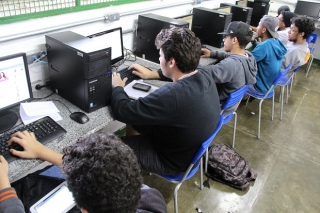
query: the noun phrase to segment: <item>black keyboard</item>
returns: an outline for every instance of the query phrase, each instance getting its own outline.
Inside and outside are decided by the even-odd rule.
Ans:
[[[14,130],[13,131],[9,131],[0,136],[0,155],[3,155],[5,159],[9,162],[10,162],[18,158],[10,153],[9,150],[11,148],[21,151],[24,149],[19,145],[15,143],[12,143],[9,147],[8,144],[8,139],[9,141],[11,135],[18,131],[24,131],[26,130],[35,134],[37,140],[43,144],[45,144],[51,141],[56,139],[65,134],[66,134],[67,131],[63,128],[55,121],[54,121],[51,117],[47,116],[45,117],[40,119],[22,127]]]
[[[126,76],[127,78],[126,85],[130,83],[134,80],[137,80],[141,78],[135,75],[131,73],[133,72],[127,69],[130,67],[126,67],[126,68],[119,70],[118,72],[123,80]]]

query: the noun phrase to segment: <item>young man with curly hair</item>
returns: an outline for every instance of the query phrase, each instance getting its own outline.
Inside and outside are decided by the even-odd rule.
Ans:
[[[173,83],[166,84],[147,96],[132,101],[124,91],[124,87],[126,79],[122,79],[118,73],[113,73],[112,82],[113,89],[111,106],[115,119],[127,124],[128,129],[130,125],[135,132],[122,138],[121,139],[133,149],[137,157],[142,169],[160,174],[179,174],[185,171],[202,143],[213,133],[219,121],[220,108],[219,99],[215,83],[211,75],[206,72],[200,72],[196,70],[199,63],[201,51],[201,44],[199,40],[192,31],[187,28],[176,28],[164,29],[156,36],[155,44],[159,51],[160,71],[151,71],[138,64],[134,64],[128,69],[134,69],[133,74],[145,79],[157,79],[166,80],[170,79]]]
[[[298,67],[304,65],[309,60],[310,54],[307,41],[306,40],[315,30],[315,26],[314,22],[311,18],[302,16],[298,16],[300,17],[295,17],[291,20],[291,24],[290,29],[287,36],[289,41],[287,45],[286,46],[288,52],[286,54],[283,61],[282,62],[282,69],[286,68],[292,62],[292,66],[291,71],[292,71]]]
[[[162,196],[157,190],[147,187],[142,188],[142,179],[138,162],[132,150],[113,134],[101,134],[95,133],[85,138],[81,138],[74,144],[64,148],[63,154],[58,153],[46,147],[37,141],[33,133],[25,132],[16,132],[9,141],[9,145],[13,142],[20,144],[24,149],[24,151],[10,150],[11,153],[22,158],[39,158],[61,167],[66,177],[67,185],[73,196],[77,205],[83,213],[103,213],[108,212],[127,213],[154,212],[167,213],[166,205]],[[9,213],[10,212],[19,213],[25,211],[21,202],[17,197],[14,189],[10,187],[8,176],[8,164],[4,158],[0,155],[0,212]]]

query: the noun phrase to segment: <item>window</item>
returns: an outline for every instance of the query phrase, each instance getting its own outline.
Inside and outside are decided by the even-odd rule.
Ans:
[[[94,9],[115,5],[145,1],[147,0],[0,0],[0,23],[4,24],[30,19],[43,17],[57,15],[67,13],[76,12],[85,10]]]

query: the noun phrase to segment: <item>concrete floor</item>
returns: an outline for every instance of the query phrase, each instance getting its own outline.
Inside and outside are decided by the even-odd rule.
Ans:
[[[279,121],[280,109],[280,104],[275,102],[275,116],[273,121],[270,120],[271,112],[271,99],[264,102],[262,108],[261,139],[257,139],[258,113],[259,100],[255,100],[247,105],[240,105],[237,111],[238,115],[238,121],[235,147],[237,152],[246,159],[258,176],[248,191],[241,191],[215,181],[210,180],[210,188],[199,189],[200,176],[199,172],[191,179],[183,183],[178,192],[179,213],[196,213],[196,207],[201,209],[203,213],[255,213],[294,212],[313,213],[320,212],[319,198],[320,194],[320,112],[320,76],[319,67],[313,66],[310,71],[307,79],[305,79],[305,67],[301,67],[297,74],[288,104],[284,106],[283,120]],[[146,184],[159,190],[164,196],[169,212],[173,212],[173,192],[175,185],[155,176],[150,176],[145,172],[143,176]],[[231,145],[232,139],[233,121],[222,127],[213,143],[219,142]],[[277,87],[276,101],[279,95]]]

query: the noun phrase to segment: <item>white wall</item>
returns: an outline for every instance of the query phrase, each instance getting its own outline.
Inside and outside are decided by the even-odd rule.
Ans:
[[[168,17],[173,18],[189,14],[193,7],[198,7],[217,8],[223,2],[235,3],[235,0],[212,0],[204,1],[200,4],[194,4],[192,0],[154,0],[147,2],[135,3],[124,5],[107,7],[105,8],[68,14],[30,20],[10,24],[0,25],[0,57],[3,56],[20,52],[24,52],[30,55],[45,50],[45,35],[51,33],[69,30],[86,36],[91,34],[118,27],[122,27],[123,31],[135,28],[135,22],[138,18],[138,14],[152,13]],[[36,63],[29,67],[32,82],[39,80],[48,80],[48,73],[46,64]],[[119,12],[121,16],[120,21],[111,22],[104,21],[104,14]],[[129,49],[133,49],[133,33],[123,35],[124,46]],[[158,8],[168,7],[164,9],[158,9]],[[178,6],[172,6],[172,5],[181,4]]]

